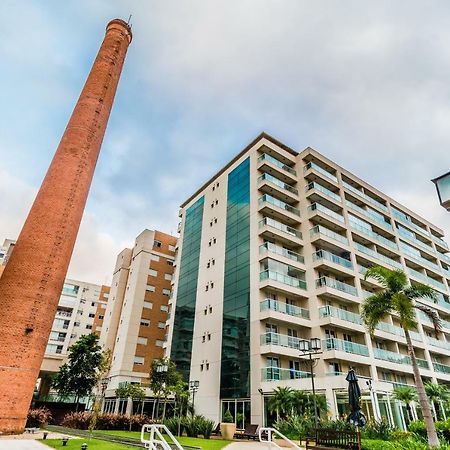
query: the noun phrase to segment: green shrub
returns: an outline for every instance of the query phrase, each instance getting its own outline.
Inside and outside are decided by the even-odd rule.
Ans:
[[[388,422],[384,421],[377,422],[368,422],[366,426],[361,430],[362,437],[366,439],[381,440],[389,440],[390,435],[394,429],[394,428],[390,426]]]
[[[199,421],[199,434],[204,435],[202,436],[206,439],[210,439],[211,434],[213,431],[215,427],[215,425],[214,421],[205,418],[201,416],[201,418]]]
[[[233,417],[230,411],[228,409],[223,416],[222,421],[222,423],[233,423],[234,421]]]
[[[425,423],[422,421],[413,421],[409,423],[408,428],[409,431],[419,437],[423,438],[427,438],[427,433]]]
[[[297,415],[293,415],[285,419],[281,419],[277,421],[274,425],[275,428],[288,438],[292,440],[301,440],[312,433],[312,431],[314,428],[314,420],[309,418],[305,418]]]
[[[207,419],[201,415],[197,415],[193,416],[187,416],[182,419],[185,431],[187,436],[196,438],[200,434],[202,434],[202,426],[207,433],[207,426],[203,424]],[[214,429],[214,422],[212,426]],[[212,430],[208,433],[211,434]]]
[[[50,423],[48,422],[52,419],[52,415],[49,409],[45,407],[38,408],[29,410],[27,417],[26,427],[39,428],[44,425]]]
[[[164,423],[169,430],[174,436],[178,435],[178,429],[180,426],[180,435],[182,435],[184,431],[184,427],[183,418],[173,417],[166,419]]]
[[[95,429],[106,430],[125,430],[140,431],[144,424],[152,423],[152,420],[148,417],[144,415],[135,415],[129,416],[122,414],[117,414],[101,413],[97,415]],[[66,414],[61,424],[61,425],[66,427],[84,430],[88,430],[92,417],[92,412],[73,412]]]
[[[428,448],[427,444],[424,441],[411,438],[406,439],[394,442],[390,441],[386,442],[385,440],[377,439],[378,440],[366,439],[362,439],[361,444],[362,450],[427,450]]]
[[[330,420],[326,421],[322,421],[320,424],[320,428],[322,428],[339,431],[355,431],[356,429],[354,425],[349,423],[349,422],[341,420]]]
[[[398,441],[413,437],[412,436],[412,433],[407,431],[406,431],[395,430],[391,432],[389,438],[390,441]]]

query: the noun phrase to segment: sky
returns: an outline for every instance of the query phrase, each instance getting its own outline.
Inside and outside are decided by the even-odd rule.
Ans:
[[[104,35],[105,25],[114,17],[131,18],[133,34],[68,274],[72,278],[101,284],[110,282],[117,252],[132,245],[135,237],[146,227],[176,234],[179,204],[264,130],[298,152],[310,146],[450,233],[450,214],[440,207],[431,179],[450,170],[450,2],[444,1],[323,0],[316,2],[304,0],[64,0],[2,0],[0,4],[3,32],[0,49],[0,240],[17,237],[63,132]]]

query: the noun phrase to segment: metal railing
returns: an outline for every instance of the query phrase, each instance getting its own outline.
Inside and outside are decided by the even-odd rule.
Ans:
[[[385,228],[391,230],[393,229],[391,224],[385,221],[384,217],[380,214],[373,210],[367,210],[347,200],[346,199],[346,204],[349,208],[359,212],[366,217],[376,222]]]
[[[288,447],[297,450],[302,450],[302,448],[300,447],[284,435],[274,428],[268,428],[260,427],[259,430],[259,442],[265,442],[269,443],[270,447],[279,448],[283,448],[273,441],[274,436],[278,436],[276,437],[286,443],[282,446],[286,448],[286,444],[289,444]]]
[[[310,314],[307,309],[292,305],[272,299],[266,299],[260,302],[260,311],[270,310],[275,311],[292,316],[299,317],[307,319],[310,319]]]
[[[267,332],[260,335],[260,345],[274,345],[288,348],[299,349],[301,339],[297,337],[291,336],[286,335],[273,332]]]
[[[374,355],[375,359],[379,359],[399,364],[411,365],[411,359],[408,355],[404,355],[394,352],[382,349],[377,348],[373,348]],[[429,368],[428,363],[425,359],[416,358],[418,366],[427,369]]]
[[[285,257],[298,262],[304,263],[304,257],[301,255],[293,251],[277,245],[270,242],[266,242],[260,246],[260,253],[271,252]]]
[[[357,194],[361,197],[363,198],[373,205],[378,207],[383,210],[383,211],[388,212],[388,208],[384,205],[382,204],[378,201],[369,196],[363,192],[359,190],[350,184],[344,181],[342,181],[344,187]]]
[[[261,272],[260,273],[260,281],[263,281],[267,279],[273,280],[293,287],[298,288],[305,290],[308,288],[306,282],[300,279],[296,278],[277,272],[270,270],[266,270]]]
[[[358,296],[357,289],[353,286],[345,283],[335,279],[324,276],[316,279],[316,288],[318,288],[326,286],[349,294],[354,296]]]
[[[390,266],[398,269],[402,269],[403,267],[400,263],[390,258],[371,249],[357,242],[354,242],[354,246],[357,250],[383,262]]]
[[[282,188],[283,189],[288,191],[294,194],[294,195],[298,195],[298,189],[297,189],[290,185],[267,173],[265,173],[258,177],[258,182],[261,182],[266,181],[271,183]]]
[[[315,189],[323,193],[327,196],[333,199],[338,202],[342,202],[340,195],[339,195],[334,192],[315,182],[311,182],[305,186],[305,192],[307,192],[313,189]]]
[[[333,317],[338,318],[342,320],[361,325],[363,324],[363,322],[360,315],[355,313],[350,312],[343,309],[327,305],[320,308],[319,311],[320,317]]]
[[[371,237],[378,242],[387,246],[393,249],[398,250],[398,246],[396,242],[392,241],[377,233],[368,228],[362,226],[358,224],[350,219],[350,224],[351,228]]]
[[[290,167],[279,160],[266,153],[263,153],[258,159],[258,163],[262,161],[266,161],[273,164],[274,165],[293,175],[297,174],[295,170]]]
[[[141,430],[141,441],[144,445],[146,449],[153,450],[173,450],[173,446],[174,447],[179,450],[183,450],[183,448],[167,427],[163,424],[144,424]],[[171,444],[167,441],[166,436],[168,436],[172,442]],[[146,434],[149,434],[149,438],[146,440]]]
[[[264,217],[259,223],[259,227],[262,228],[263,226],[267,226],[278,230],[296,237],[300,239],[302,239],[302,233],[294,228],[284,224],[269,217]]]
[[[274,367],[266,367],[261,369],[261,381],[270,381],[289,380],[306,378],[310,378],[310,372],[307,372],[298,370],[282,368]]]

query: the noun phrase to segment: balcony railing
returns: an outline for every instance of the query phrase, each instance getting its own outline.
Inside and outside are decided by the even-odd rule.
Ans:
[[[344,221],[344,217],[340,214],[318,203],[312,203],[308,208],[309,211],[314,211],[316,210],[321,212],[333,218],[338,221],[343,223]]]
[[[377,330],[389,333],[395,335],[403,337],[405,337],[405,335],[404,330],[400,327],[384,322],[380,322],[375,326],[376,330]]]
[[[279,208],[287,211],[295,215],[300,216],[300,212],[299,209],[295,208],[288,204],[270,195],[266,194],[263,195],[263,196],[259,198],[259,204],[269,203]]]
[[[407,273],[412,276],[421,281],[422,283],[431,285],[438,288],[445,290],[445,288],[444,284],[438,281],[419,272],[413,269],[408,267],[407,269]]]
[[[286,285],[305,290],[307,289],[307,285],[305,281],[300,279],[296,278],[277,272],[269,270],[264,271],[260,272],[260,280],[263,281],[268,279],[276,281]]]
[[[321,225],[318,225],[310,229],[310,236],[315,236],[313,235],[321,234],[335,240],[344,244],[348,246],[349,242],[347,238]]]
[[[363,323],[360,315],[355,313],[350,312],[343,309],[327,305],[322,307],[319,309],[320,317],[333,317],[338,318],[345,321],[360,325],[364,324]]]
[[[403,266],[399,263],[386,256],[379,253],[357,242],[354,242],[354,246],[357,250],[383,262],[390,266],[398,269],[402,269]]]
[[[376,206],[384,211],[388,212],[388,208],[384,205],[379,202],[356,188],[350,184],[344,181],[342,182],[344,186],[344,187],[357,194],[361,197],[363,198],[370,203]]]
[[[332,262],[346,268],[353,269],[353,267],[352,262],[346,259],[327,251],[323,250],[318,250],[317,252],[313,253],[313,260],[315,261],[324,259]]]
[[[439,244],[445,248],[449,248],[448,244],[442,239],[436,236],[434,236],[431,232],[431,236],[432,240]]]
[[[266,181],[278,186],[285,190],[286,190],[296,195],[298,195],[298,190],[292,186],[267,173],[263,173],[258,179],[258,182]]]
[[[266,367],[261,369],[261,377],[262,381],[271,381],[288,380],[306,378],[310,377],[310,373],[308,372],[291,369],[287,369],[274,367]]]
[[[338,202],[342,202],[341,196],[337,194],[326,188],[318,183],[314,182],[311,182],[305,186],[305,192],[307,192],[310,190],[315,189],[323,193],[327,196],[333,199]]]
[[[265,226],[267,226],[278,230],[291,235],[300,239],[302,239],[302,233],[294,228],[277,221],[271,218],[267,217],[266,217],[259,222],[259,227],[261,228]]]
[[[287,172],[293,175],[296,175],[296,171],[279,160],[266,153],[264,153],[258,158],[258,162],[265,161],[269,162]]]
[[[310,319],[310,315],[309,310],[293,305],[292,305],[272,299],[264,299],[260,304],[260,311],[270,310],[275,311],[292,316],[296,317],[300,317],[306,319]]]
[[[440,272],[440,267],[435,263],[421,256],[420,253],[416,253],[415,249],[409,248],[407,244],[401,242],[401,250],[403,254],[407,257],[412,259],[416,261],[420,264],[428,267],[435,270],[435,271]]]
[[[359,344],[347,341],[334,338],[331,338],[323,340],[323,346],[324,350],[336,350],[359,355],[364,356],[369,356],[369,351],[366,345]]]
[[[385,360],[390,362],[400,364],[411,365],[411,359],[408,355],[404,355],[394,352],[382,349],[377,348],[373,348],[374,355],[375,359]],[[428,369],[429,367],[427,361],[423,359],[417,358],[416,359],[419,367]]]
[[[450,342],[449,342],[445,340],[441,340],[431,337],[427,336],[427,342],[431,345],[435,347],[441,348],[443,349],[450,350]]]
[[[297,253],[283,247],[277,245],[270,242],[266,242],[260,246],[260,253],[271,252],[285,257],[298,262],[304,263],[304,257]]]
[[[392,230],[392,225],[384,220],[384,217],[380,214],[376,213],[375,211],[369,210],[364,209],[353,203],[347,200],[346,203],[347,207],[359,212],[366,217],[372,220],[373,220],[385,228]]]
[[[434,362],[433,363],[433,367],[436,372],[444,373],[445,374],[450,374],[450,366],[445,365],[440,363]]]
[[[398,210],[394,207],[392,207],[393,216],[397,219],[418,231],[426,235],[426,236],[430,236],[427,230],[417,225],[413,222],[412,221],[408,215]]]
[[[410,236],[412,235],[407,232],[403,230],[398,228],[397,230],[400,236],[404,239],[406,239],[415,245],[421,247],[423,250],[433,254],[435,254],[435,250],[429,245],[415,238],[415,236]]]
[[[272,332],[268,332],[260,335],[260,341],[261,345],[274,345],[287,348],[300,349],[299,344],[302,339],[299,338]]]
[[[353,286],[348,284],[337,280],[332,278],[326,277],[324,276],[316,279],[316,288],[318,288],[326,286],[346,293],[354,296],[358,296],[357,289]]]
[[[371,237],[375,240],[395,250],[398,250],[398,245],[394,242],[377,233],[373,231],[368,228],[362,226],[351,220],[350,221],[350,226],[354,229],[366,235]]]
[[[303,169],[305,173],[307,170],[312,169],[320,173],[337,183],[338,182],[337,177],[326,170],[320,166],[313,162],[309,162],[309,163],[305,165]]]

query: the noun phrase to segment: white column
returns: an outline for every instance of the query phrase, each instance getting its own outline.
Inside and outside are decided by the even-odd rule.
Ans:
[[[392,410],[390,402],[390,397],[391,396],[387,395],[387,408],[389,417],[389,421],[391,425],[391,426],[395,426],[395,422],[394,422]]]
[[[126,415],[130,416],[132,415],[133,403],[132,399],[130,397],[128,398],[127,398]]]
[[[329,408],[329,410],[332,415],[332,419],[335,420],[338,418],[338,413],[336,404],[336,400],[335,393],[332,388],[327,388],[325,391],[325,395]]]
[[[377,393],[372,389],[370,391],[370,395],[372,403],[372,407],[375,420],[377,422],[381,421],[381,416],[379,408]]]

